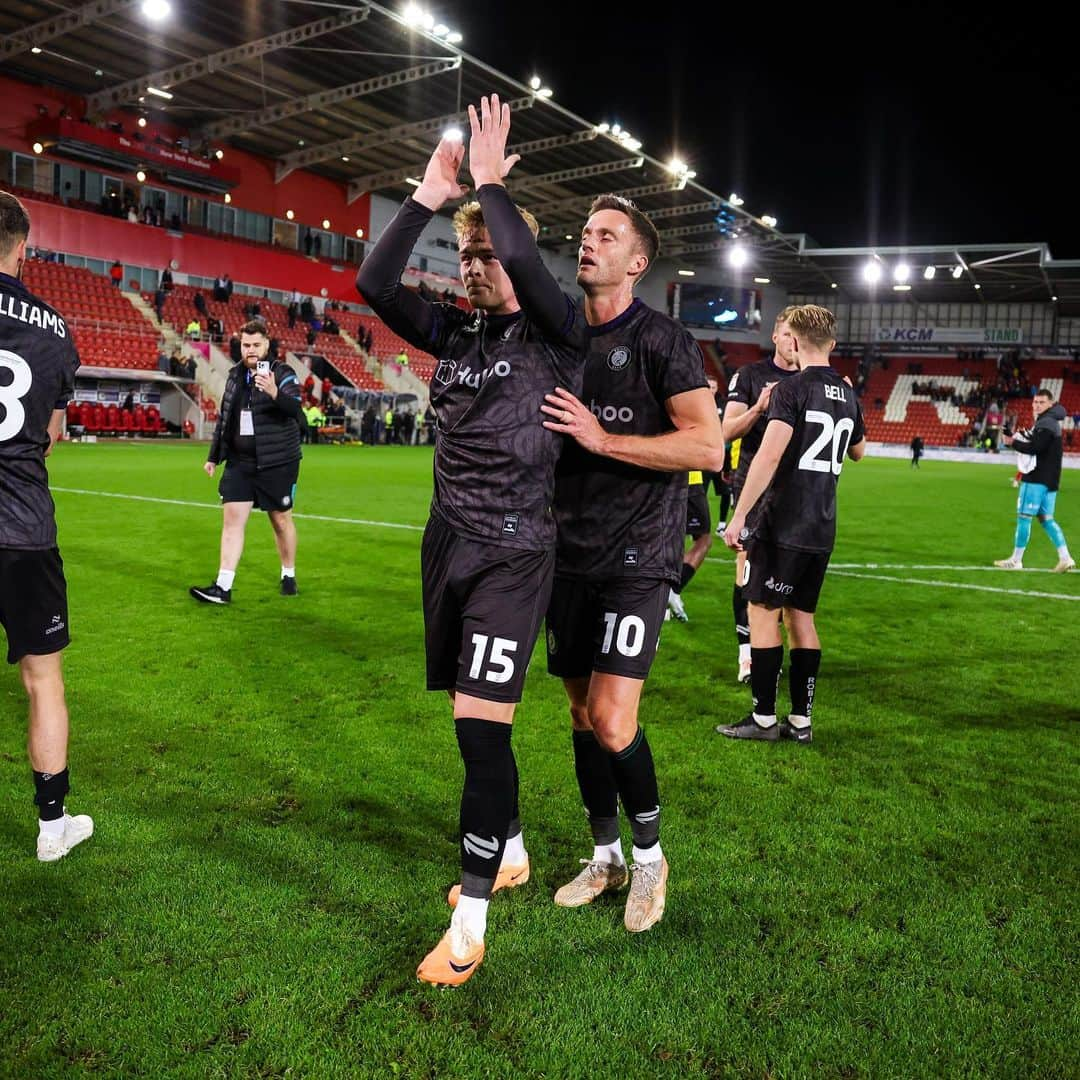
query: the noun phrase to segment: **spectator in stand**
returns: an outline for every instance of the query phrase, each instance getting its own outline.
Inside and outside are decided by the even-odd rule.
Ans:
[[[226,280],[224,276],[220,276],[214,280],[213,293],[213,300],[219,302],[227,302],[227,293]]]
[[[212,316],[207,319],[207,331],[212,341],[219,342],[223,341],[224,329],[223,322],[217,318]]]
[[[167,297],[167,293],[160,285],[155,292],[154,297],[154,308],[159,324],[163,321],[163,310]]]
[[[234,284],[229,274],[224,274],[225,290],[225,302],[227,303],[231,302],[234,289]]]
[[[309,323],[315,316],[315,309],[311,296],[306,296],[301,303],[300,308],[300,315],[302,320]]]
[[[312,326],[309,327],[306,337],[306,343],[309,348],[314,347],[317,337],[317,330]]]
[[[323,325],[323,332],[336,335],[340,333],[340,328],[337,322],[329,315],[325,319]]]
[[[193,305],[200,316],[205,318],[208,314],[208,310],[205,298],[201,291],[196,291],[193,297]]]
[[[306,227],[303,238],[303,247],[306,256],[310,257],[312,253],[313,243],[313,237],[310,229]]]
[[[321,254],[321,247],[322,245],[321,234],[316,233],[314,236],[312,246],[312,252],[315,258],[319,258]]]
[[[328,401],[330,397],[332,389],[332,381],[328,378],[323,378],[321,385],[321,400],[324,402]]]
[[[287,310],[288,328],[292,329],[294,328],[299,314],[299,304],[294,300],[289,303]]]
[[[68,206],[70,201],[73,196],[72,189],[72,185],[70,181],[65,183],[63,192],[61,198],[61,200],[64,206]]]
[[[183,368],[182,377],[190,381],[195,381],[197,376],[197,368],[194,356],[189,355],[183,362]]]
[[[127,211],[127,221],[130,223],[139,223],[139,217],[134,205],[130,205]]]
[[[314,400],[313,395],[315,384],[315,378],[313,374],[309,374],[303,385],[303,394],[306,400]]]
[[[122,404],[121,410],[127,412],[131,412],[134,406],[133,393],[129,390]]]
[[[403,348],[395,358],[395,362],[399,364],[403,368],[409,368],[409,359],[407,351]]]
[[[114,287],[118,289],[122,288],[124,272],[122,263],[117,260],[112,265],[109,272],[110,279]]]
[[[161,372],[167,374],[169,373],[170,361],[161,344],[159,345],[157,361],[157,369]]]
[[[193,340],[198,340],[201,336],[201,325],[198,319],[192,318],[186,326],[184,331],[186,336]]]
[[[167,293],[173,289],[173,280],[172,273],[168,266],[161,271],[159,282],[159,288],[163,290]]]

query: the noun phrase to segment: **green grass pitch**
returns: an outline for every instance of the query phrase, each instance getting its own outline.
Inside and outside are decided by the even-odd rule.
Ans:
[[[746,712],[748,692],[736,683],[729,554],[719,545],[684,595],[691,622],[667,625],[641,710],[659,768],[671,881],[665,920],[640,937],[623,931],[621,899],[567,912],[550,899],[591,848],[574,780],[566,703],[537,651],[514,728],[531,883],[492,901],[486,961],[465,988],[442,992],[415,982],[414,967],[447,925],[446,889],[456,878],[456,822],[461,770],[446,700],[424,691],[418,550],[431,489],[429,449],[311,447],[302,466],[297,505],[299,598],[278,596],[276,555],[265,518],[253,518],[230,609],[199,607],[186,590],[215,576],[221,516],[200,445],[62,445],[50,460],[75,633],[65,664],[72,728],[70,810],[95,816],[96,836],[57,865],[36,863],[22,691],[15,668],[3,674],[0,755],[0,1075],[194,1077],[748,1077],[1077,1076],[1080,1072],[1077,960],[1080,576],[981,569],[1011,551],[1015,496],[1008,459],[993,467],[872,460],[846,466],[840,487],[840,535],[818,617],[824,647],[813,746],[730,743],[712,729]],[[1080,549],[1080,473],[1066,472],[1058,518]],[[1050,568],[1054,550],[1036,525],[1026,563]]]

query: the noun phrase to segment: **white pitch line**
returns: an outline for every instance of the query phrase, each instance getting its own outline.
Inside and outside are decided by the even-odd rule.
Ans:
[[[1006,571],[992,565],[916,564],[842,563],[830,563],[829,569],[857,570],[862,569],[871,570],[962,571],[967,572],[971,571],[1003,573],[1048,573],[1055,572],[1050,568],[1040,568],[1032,567],[1026,568],[1022,571]]]
[[[220,509],[221,503],[210,504],[198,502],[82,489],[75,489],[52,486],[51,491],[55,492],[103,497],[206,509]],[[294,512],[294,517],[303,519],[355,525],[362,525],[411,531],[423,531],[425,527],[421,526],[362,519],[345,518]]]
[[[1053,599],[1077,602],[1080,601],[1080,595],[1061,594],[1012,588],[1006,588],[974,584],[901,577],[889,575],[859,573],[843,570],[837,570],[830,566],[827,573],[831,575],[877,581],[962,589],[1037,598]]]

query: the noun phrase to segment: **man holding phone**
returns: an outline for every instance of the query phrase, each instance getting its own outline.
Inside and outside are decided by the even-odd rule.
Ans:
[[[203,603],[230,604],[235,572],[243,550],[246,525],[253,508],[267,511],[281,560],[281,595],[296,595],[295,561],[297,540],[292,514],[301,455],[300,432],[302,421],[301,388],[296,374],[289,365],[268,357],[270,341],[266,326],[261,320],[251,320],[240,331],[241,361],[230,370],[222,397],[221,407],[204,470],[211,478],[222,461],[226,463],[218,488],[224,508],[219,574],[209,587],[192,587],[189,594]]]

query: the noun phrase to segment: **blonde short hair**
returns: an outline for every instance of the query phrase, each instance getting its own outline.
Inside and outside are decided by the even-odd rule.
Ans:
[[[798,309],[798,305],[789,305],[779,312],[774,322],[774,332],[782,322],[789,321],[792,313]]]
[[[476,201],[471,201],[461,206],[454,215],[452,223],[459,243],[463,238],[476,232],[481,229],[486,228],[480,203]],[[518,211],[535,239],[539,235],[539,225],[536,218],[527,210],[518,206]]]
[[[836,340],[836,322],[834,314],[826,308],[816,305],[809,304],[795,307],[788,318],[789,325],[794,333],[804,338],[813,346],[819,349]]]

